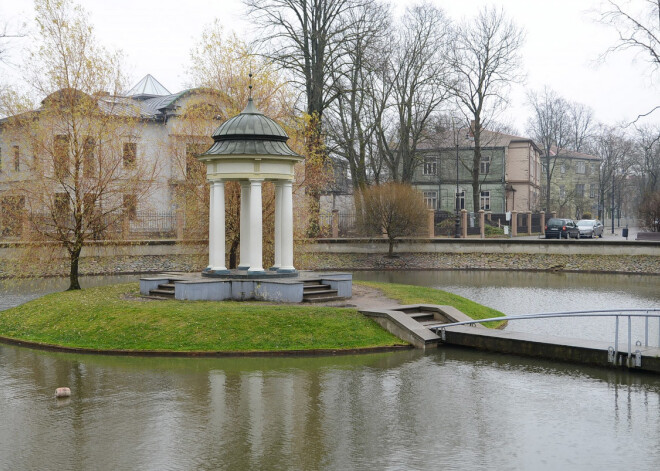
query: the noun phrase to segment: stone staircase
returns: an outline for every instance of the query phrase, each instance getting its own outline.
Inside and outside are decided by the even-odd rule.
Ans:
[[[404,309],[400,310],[411,318],[423,326],[436,325],[440,322],[451,322],[442,316],[439,316],[437,312],[426,310],[422,307],[413,307],[415,308]]]
[[[337,295],[338,291],[333,289],[327,284],[322,284],[321,280],[308,280],[304,281],[303,290],[303,302],[314,303],[318,303],[335,301],[343,299]]]
[[[165,299],[174,299],[175,295],[175,286],[172,279],[167,282],[168,283],[159,284],[157,289],[153,289],[149,291],[149,296],[154,298]]]

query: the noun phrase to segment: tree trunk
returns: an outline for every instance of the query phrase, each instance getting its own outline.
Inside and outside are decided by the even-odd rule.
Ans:
[[[394,256],[393,252],[395,240],[394,238],[390,238],[389,241],[389,245],[388,258],[393,258]]]
[[[82,247],[78,247],[70,251],[70,272],[69,276],[70,280],[70,287],[66,290],[79,290],[81,289],[78,278],[79,274],[79,260]]]

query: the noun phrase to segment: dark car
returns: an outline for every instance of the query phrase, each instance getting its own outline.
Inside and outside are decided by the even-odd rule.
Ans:
[[[602,239],[603,235],[604,227],[598,220],[594,220],[584,219],[577,222],[581,237],[587,237],[591,238],[600,236]]]
[[[558,239],[563,238],[573,238],[580,239],[580,232],[574,220],[570,219],[556,218],[550,218],[545,227],[545,239],[554,238]]]

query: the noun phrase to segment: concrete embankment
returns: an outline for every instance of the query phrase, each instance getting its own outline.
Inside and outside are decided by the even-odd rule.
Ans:
[[[488,329],[479,324],[452,326],[434,332],[428,327],[457,322],[464,322],[472,320],[463,313],[450,306],[432,305],[408,305],[374,309],[363,309],[359,312],[373,319],[389,332],[410,343],[417,348],[424,349],[446,345],[458,346],[493,352],[513,354],[574,363],[613,367],[625,367],[641,371],[660,373],[660,348],[637,345],[631,346],[629,356],[627,344],[618,346],[614,343],[517,332],[509,329],[504,330]]]

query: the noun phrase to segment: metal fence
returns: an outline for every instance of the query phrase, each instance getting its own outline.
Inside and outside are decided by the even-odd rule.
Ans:
[[[176,213],[173,211],[138,211],[129,217],[129,233],[154,236],[173,236],[176,232]]]

